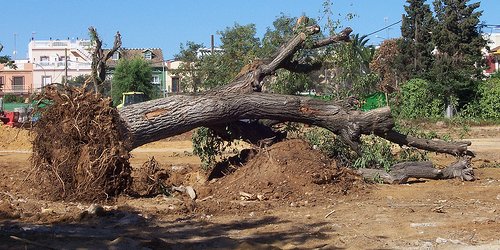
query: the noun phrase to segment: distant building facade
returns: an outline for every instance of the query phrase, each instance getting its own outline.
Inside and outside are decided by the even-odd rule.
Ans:
[[[180,65],[184,62],[177,60],[172,60],[164,62],[167,70],[166,71],[166,93],[170,93],[175,94],[183,92],[181,87],[181,77],[173,72],[175,70],[179,69]]]
[[[495,73],[500,71],[500,33],[492,33],[484,37],[488,40],[488,42],[487,46],[490,48],[487,50],[485,50],[485,58],[487,63],[487,67],[484,73],[487,75]]]
[[[33,93],[33,68],[32,64],[27,61],[29,60],[16,60],[15,64],[17,68],[11,68],[3,64],[0,64],[0,98],[8,94],[27,97]]]
[[[67,74],[68,80],[80,75],[91,75],[91,67],[92,57],[90,53],[91,45],[90,40],[80,40],[32,40],[29,44],[28,54],[29,58],[28,59],[33,65],[33,87],[34,91],[40,91],[42,87],[54,83],[65,83]]]

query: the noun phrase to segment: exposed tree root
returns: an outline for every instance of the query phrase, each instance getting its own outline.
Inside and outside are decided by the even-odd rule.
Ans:
[[[129,154],[125,147],[124,136],[120,133],[118,112],[111,105],[111,100],[79,88],[59,88],[51,86],[36,98],[41,102],[49,103],[46,107],[38,109],[41,115],[39,120],[35,124],[33,130],[35,134],[31,159],[34,174],[31,179],[37,185],[44,187],[40,192],[49,199],[55,199],[89,201],[102,200],[120,193],[128,189],[131,183],[131,168],[128,161]]]

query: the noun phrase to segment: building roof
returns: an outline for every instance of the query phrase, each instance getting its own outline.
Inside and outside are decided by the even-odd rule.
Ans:
[[[139,57],[144,58],[145,53],[149,52],[148,51],[152,53],[152,57],[150,60],[146,59],[147,60],[151,62],[151,66],[154,67],[163,67],[163,60],[164,62],[162,50],[159,48],[122,48],[118,50],[119,56],[120,59],[124,58],[127,59],[131,59],[135,57]],[[118,62],[117,60],[110,59],[105,63],[111,68],[115,67]],[[103,53],[107,53],[111,49],[105,49]]]

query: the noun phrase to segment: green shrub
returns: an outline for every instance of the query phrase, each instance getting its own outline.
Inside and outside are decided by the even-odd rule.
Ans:
[[[479,101],[478,101],[480,113],[480,117],[484,119],[489,119],[500,120],[500,78],[492,78],[488,80],[481,82],[479,86]]]
[[[373,135],[363,136],[361,139],[361,148],[362,156],[358,155],[339,139],[340,138],[328,130],[321,128],[315,128],[304,133],[304,138],[309,141],[309,143],[315,146],[326,154],[331,158],[335,159],[339,165],[352,168],[380,168],[389,171],[391,166],[397,163],[407,161],[415,161],[428,160],[426,153],[422,151],[413,148],[403,147],[398,150],[394,150],[393,144],[382,138]]]
[[[442,117],[444,108],[444,101],[433,93],[432,92],[430,83],[422,79],[411,79],[402,85],[400,94],[399,115],[403,118],[407,119],[430,118],[437,118]]]
[[[3,102],[8,103],[20,103],[24,102],[24,98],[22,96],[18,96],[11,94],[7,94],[3,96]]]
[[[193,154],[199,156],[201,161],[201,166],[203,170],[207,171],[213,168],[217,162],[217,158],[221,158],[224,152],[228,149],[237,150],[232,146],[234,142],[228,142],[223,140],[222,138],[215,134],[213,130],[205,127],[200,127],[194,132],[192,136],[193,150]]]

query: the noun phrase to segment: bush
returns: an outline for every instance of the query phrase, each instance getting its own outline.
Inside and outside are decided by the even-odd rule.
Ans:
[[[500,121],[500,78],[496,76],[484,81],[479,84],[477,93],[476,98],[464,106],[456,120],[457,120],[461,123],[468,123],[473,122],[480,123],[486,120],[496,122]]]
[[[335,159],[339,165],[352,168],[373,168],[384,169],[389,172],[391,166],[399,162],[428,160],[427,156],[425,152],[412,148],[402,147],[398,150],[393,150],[393,144],[382,138],[372,135],[362,136],[361,141],[361,156],[357,155],[351,148],[342,142],[334,133],[322,128],[315,128],[304,133],[304,138],[311,144],[326,154],[331,158]]]
[[[6,94],[5,96],[4,94],[3,101],[5,103],[20,103],[24,102],[24,98],[22,96],[18,96],[11,94]]]
[[[411,79],[402,85],[400,96],[400,102],[399,113],[402,118],[410,119],[425,118],[437,118],[442,117],[444,106],[442,99],[437,96],[431,91],[431,87],[430,83],[425,80],[421,79]]]
[[[500,120],[500,78],[492,78],[488,80],[481,82],[479,86],[479,99],[478,104],[479,102],[480,117],[484,119],[489,119]]]

